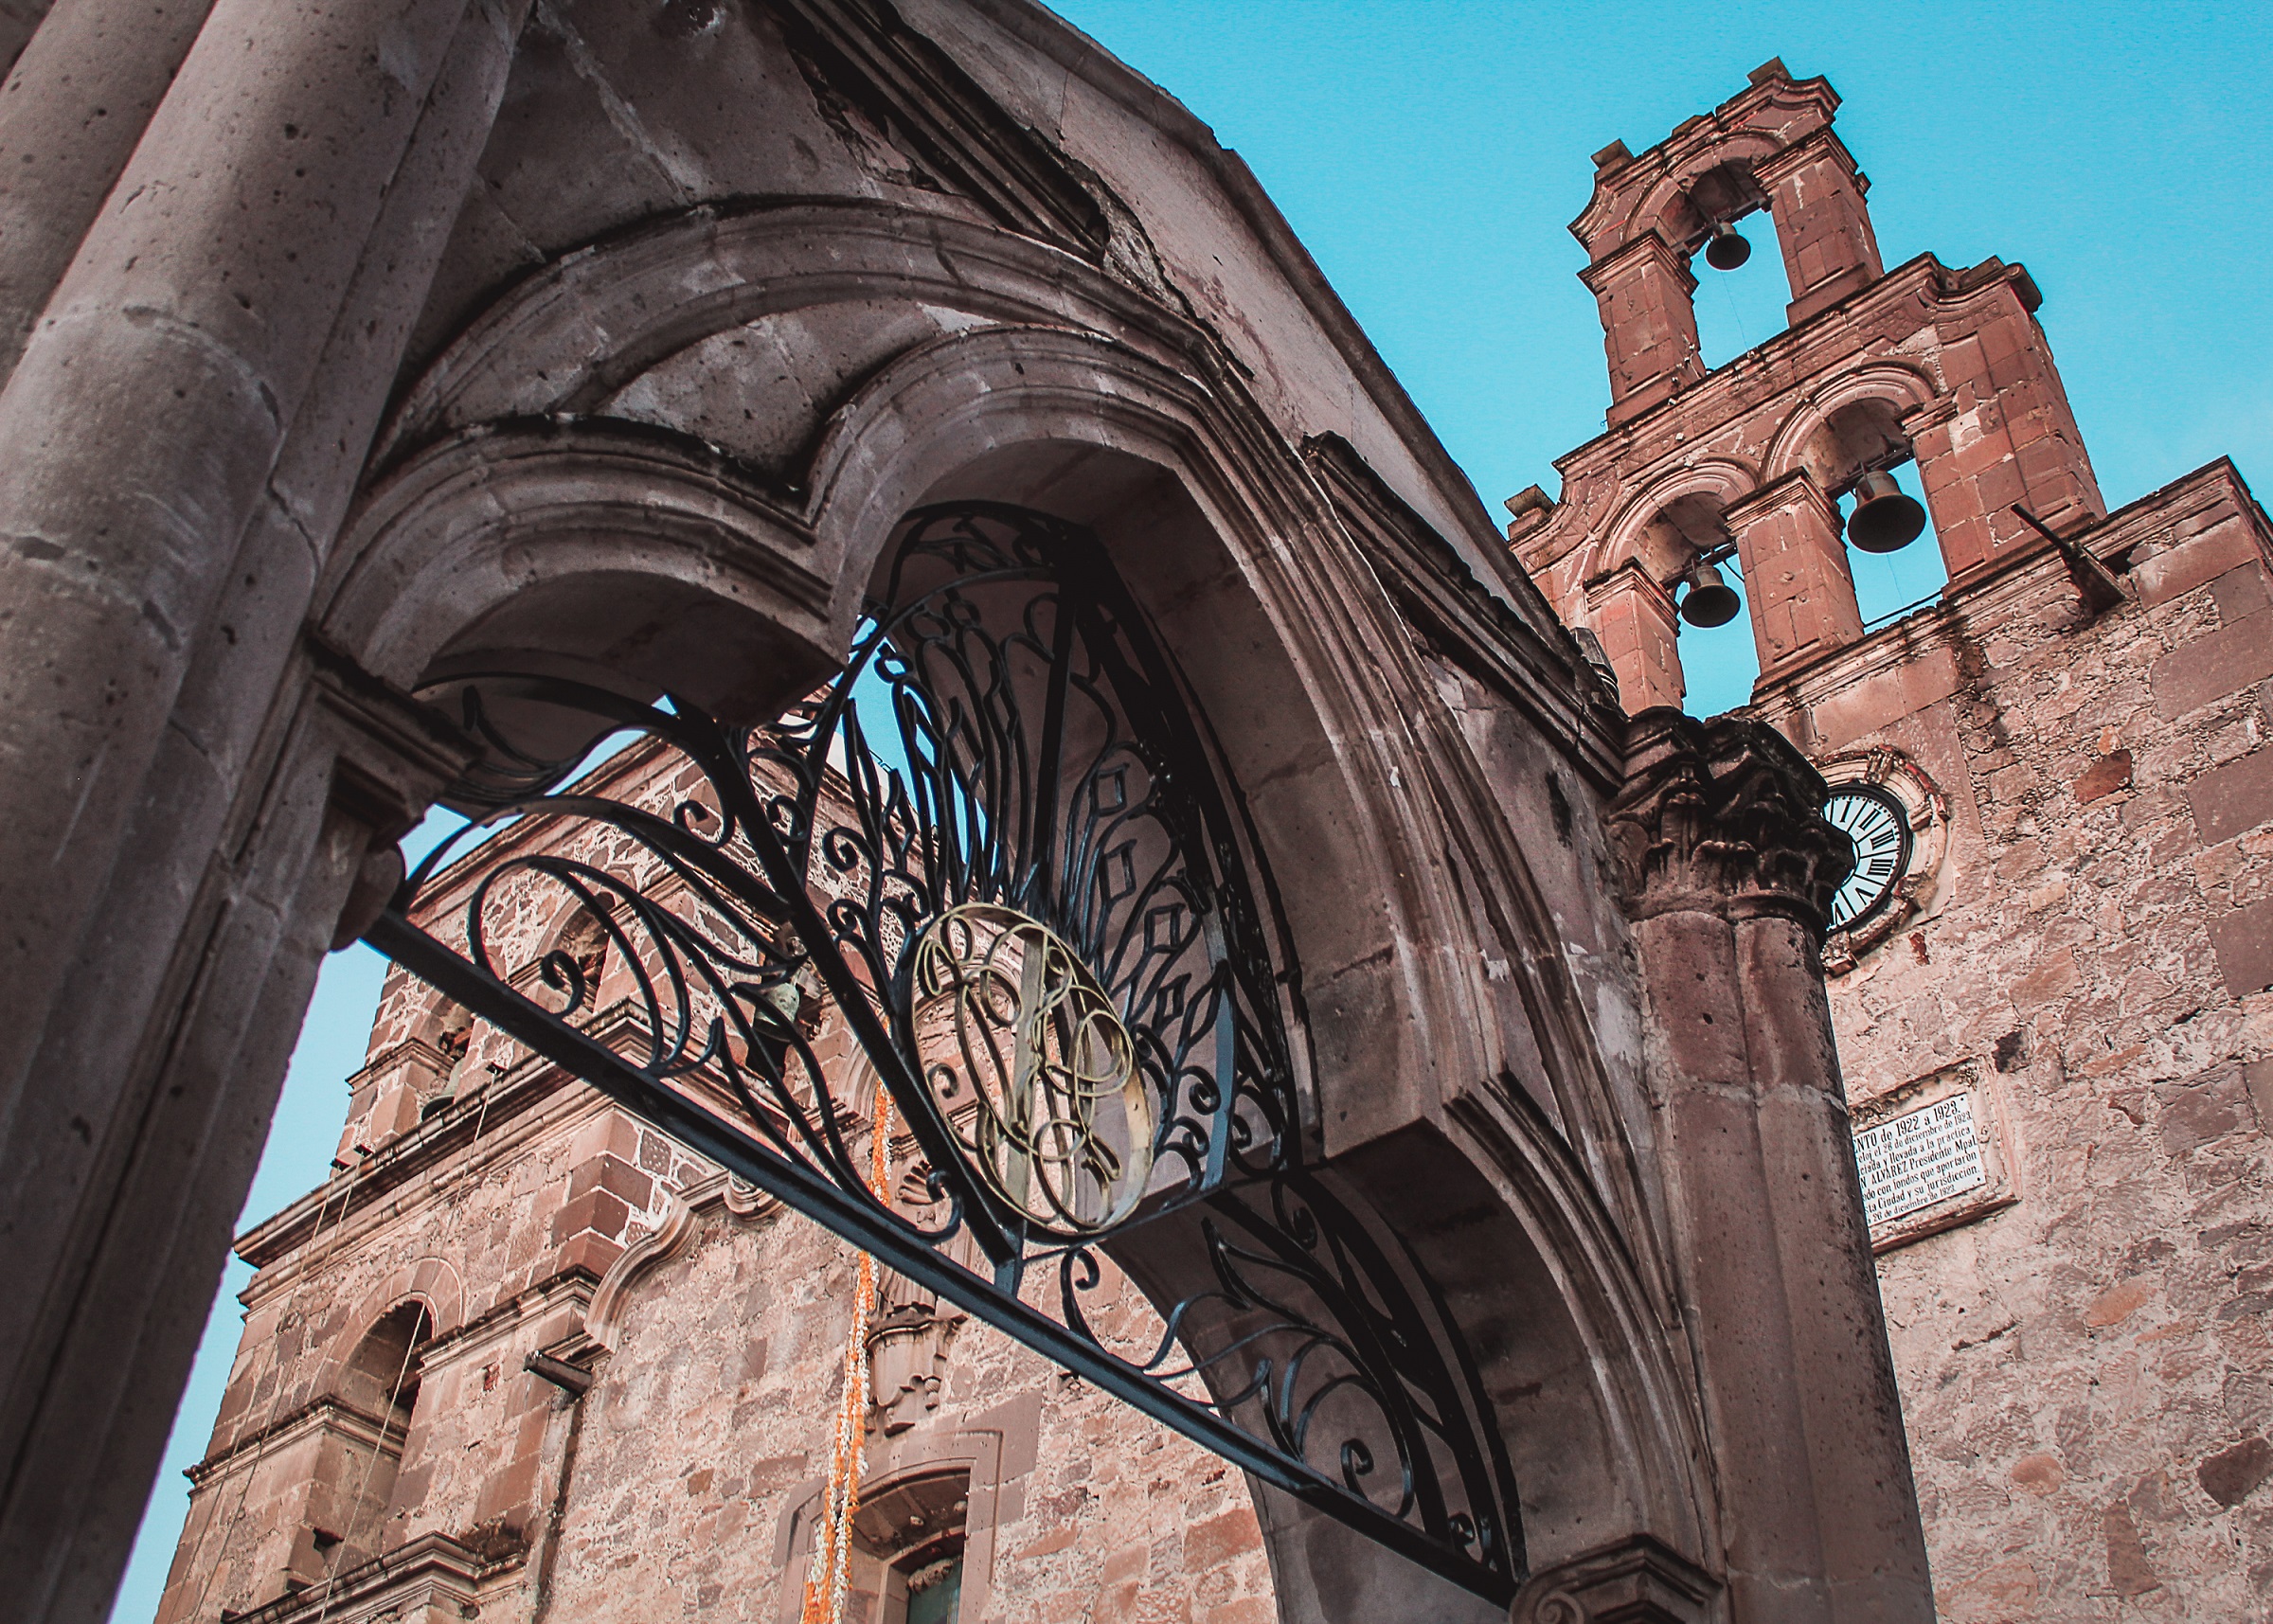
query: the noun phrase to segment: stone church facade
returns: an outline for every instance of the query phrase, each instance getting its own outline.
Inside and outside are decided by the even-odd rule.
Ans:
[[[82,1624],[108,1606],[322,954],[362,937],[421,969],[391,983],[332,1181],[252,1234],[248,1330],[166,1602],[167,1618],[791,1617],[830,1412],[849,1386],[874,1452],[851,1585],[868,1617],[1601,1621],[1876,1624],[1933,1616],[1924,1505],[1951,1608],[2238,1606],[2264,1444],[2252,1384],[2253,562],[2263,526],[2222,473],[2104,519],[2016,269],[1880,268],[1825,87],[1780,72],[1638,161],[1611,149],[1583,226],[1612,346],[1613,426],[1503,535],[1247,171],[1173,101],[1029,0],[357,0],[185,4],[123,28],[112,0],[54,0],[0,17],[0,369],[1,940],[0,1214],[17,1285],[0,1302],[0,1590],[27,1622]],[[876,797],[858,751],[813,745],[796,771],[874,815],[863,859],[752,764],[831,674],[935,602],[945,638],[1047,651],[960,716],[1032,771],[969,820]],[[1087,1196],[1036,1219],[1038,1150],[963,1133],[933,1084],[913,983],[849,947],[946,953],[962,931],[1111,1056],[1121,1127],[1083,1140]],[[406,875],[398,841],[437,802],[481,812],[553,794],[603,713],[647,735],[598,772],[633,843],[547,850],[517,823],[487,852],[604,870],[581,915],[452,871]],[[1915,455],[1954,579],[1942,610],[1865,637],[1840,558],[1835,498]],[[1769,366],[1696,365],[1684,263],[1721,225],[1764,203],[1783,237],[1798,323]],[[1724,539],[1742,552],[1764,663],[1752,715],[1682,718],[1668,585]],[[1830,787],[1889,796],[1912,842],[1868,919]],[[2045,727],[2073,651],[2144,664],[2150,701],[2072,728]],[[642,988],[687,960],[740,966],[676,1049]],[[1834,1033],[1848,1039],[1867,1153],[1952,1205],[1866,1198]],[[1077,874],[1026,861],[1134,805],[1155,822]],[[1929,1368],[1947,1419],[1906,1436],[1873,1243],[1912,1385]],[[1058,1224],[1059,1317],[1020,1294],[1032,1222]],[[1023,562],[903,596],[904,565],[966,554]],[[1093,915],[1159,975],[1118,1006]],[[1184,1374],[1140,1357],[1148,1329],[1191,1307]],[[1127,915],[1138,850],[1175,879],[1174,904]],[[868,1299],[850,1251],[799,1210],[903,1266]],[[1084,725],[1128,743],[1122,772],[1074,772]],[[1008,528],[1011,542],[918,543],[934,522]],[[930,762],[931,786],[982,778],[966,741]],[[1261,1257],[1295,1286],[1281,1302],[1233,1277]],[[2018,972],[2004,1007],[1970,1002],[1991,961]],[[2118,1395],[2171,1393],[2183,1441]],[[904,663],[895,704],[949,692]],[[872,1310],[864,1393],[848,1327]],[[2182,930],[2156,885],[2200,895]]]
[[[337,1177],[239,1241],[255,1266],[244,1337],[157,1619],[191,1620],[726,1617],[792,1624],[801,1616],[858,1275],[850,1249],[397,970],[390,973],[340,1143]],[[930,1580],[940,1619],[1166,1617],[1244,1624],[1276,1616],[1257,1515],[1236,1469],[887,1270],[866,1333],[868,1398],[848,1619],[888,1624],[924,1616],[908,1587]],[[502,910],[528,920],[506,953],[533,985],[548,953],[567,952],[597,979],[596,1033],[636,1024],[635,973],[585,914],[525,873]],[[431,909],[453,913],[483,874],[530,853],[588,860],[593,838],[525,826],[472,851]],[[625,748],[582,787],[667,812],[687,787],[653,743]],[[904,1206],[926,1205],[913,1134],[900,1132],[890,1148],[891,1181]],[[1159,1317],[1117,1276],[1097,1310],[1158,1336]],[[825,1012],[813,1041],[842,1076],[860,1063],[839,1017]]]
[[[1569,622],[1595,630],[1630,709],[1681,701],[1678,590],[1699,559],[1738,562],[1761,669],[1749,710],[1796,742],[1833,786],[1906,825],[1876,909],[1829,938],[1830,997],[1848,1097],[1864,1146],[1913,1139],[1938,1109],[1978,1141],[1934,1184],[1894,1192],[1872,1226],[1942,1614],[1948,1620],[2261,1617],[2273,1579],[2273,1363],[2265,1334],[2273,1220],[2264,1145],[2273,1128],[2273,902],[2268,897],[2273,528],[2230,462],[2216,462],[2111,511],[2101,494],[2034,311],[2042,296],[2020,265],[1880,264],[1856,165],[1832,130],[1835,95],[1770,62],[1745,91],[1643,153],[1600,152],[1594,198],[1576,224],[1605,325],[1613,395],[1608,433],[1562,458],[1563,498],[1518,497],[1512,544]],[[1792,285],[1789,330],[1710,372],[1697,355],[1688,250],[1755,208],[1767,212]],[[1840,506],[1868,473],[1901,469],[1925,504],[1950,579],[1936,599],[1867,628],[1857,609]]]

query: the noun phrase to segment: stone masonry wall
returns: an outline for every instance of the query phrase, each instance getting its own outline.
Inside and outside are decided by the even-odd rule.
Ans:
[[[2264,520],[2230,469],[2218,464],[2114,516],[2086,542],[2128,569],[2129,600],[2086,622],[2058,561],[1879,634],[1762,705],[1820,759],[1890,746],[1919,765],[1947,799],[1947,859],[1923,909],[1831,982],[1843,1069],[1858,1117],[1947,1068],[1969,1068],[2009,1187],[1921,1240],[1881,1232],[1881,1275],[1942,1616],[1953,1624],[2028,1619],[2237,1619],[2273,1616],[2273,1186],[2265,1157],[2273,1124],[2273,610]]]

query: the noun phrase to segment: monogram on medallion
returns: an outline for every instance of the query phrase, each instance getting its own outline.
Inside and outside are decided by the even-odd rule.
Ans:
[[[1133,1040],[1107,993],[1071,945],[1048,927],[1017,910],[992,903],[969,903],[948,910],[934,920],[916,945],[911,978],[915,1023],[934,1049],[924,1067],[925,1082],[975,1166],[999,1198],[1039,1226],[1065,1233],[1099,1234],[1125,1221],[1144,1193],[1153,1164],[1154,1113]]]

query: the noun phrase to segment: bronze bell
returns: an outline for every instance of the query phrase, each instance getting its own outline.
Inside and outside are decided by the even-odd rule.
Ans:
[[[1751,251],[1748,241],[1728,223],[1723,222],[1713,227],[1705,250],[1706,261],[1714,269],[1726,272],[1736,270],[1747,262]]]
[[[1856,505],[1847,524],[1848,538],[1858,550],[1875,554],[1890,553],[1907,545],[1923,533],[1927,516],[1921,504],[1902,491],[1890,473],[1874,471],[1865,474],[1855,490]]]
[[[1740,596],[1726,583],[1720,571],[1710,563],[1700,560],[1681,578],[1689,587],[1678,608],[1682,618],[1698,628],[1713,628],[1727,624],[1742,607]]]

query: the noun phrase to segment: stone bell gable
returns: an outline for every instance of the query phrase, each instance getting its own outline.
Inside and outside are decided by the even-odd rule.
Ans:
[[[1670,824],[1609,813],[1630,895],[1696,891],[1701,869],[1744,871],[1747,844],[1709,839],[1725,741],[1773,731],[1819,774],[1835,817],[1869,833],[1821,943],[1846,1124],[1853,1134],[1941,1616],[1954,1621],[2125,1615],[2175,1619],[2251,1615],[2272,1553],[2264,1544],[2268,1360],[2260,1281],[2273,1210],[2264,1154],[2273,1128],[2273,903],[2265,901],[2273,529],[2236,467],[2222,459],[2110,511],[2102,498],[2035,313],[2045,296],[2017,263],[1945,268],[1929,255],[1883,270],[1865,206],[1865,178],[1830,126],[1837,97],[1770,62],[1744,92],[1638,156],[1617,144],[1596,156],[1595,196],[1578,223],[1610,348],[1609,432],[1562,457],[1562,498],[1517,497],[1511,546],[1572,626],[1593,630],[1616,669],[1621,701],[1680,786]],[[1852,590],[1851,495],[1870,473],[1896,473],[1922,497],[1949,579],[1936,598],[1866,628]],[[1792,286],[1788,329],[1717,369],[1700,365],[1689,298],[1712,243],[1765,212]],[[1747,707],[1708,723],[1673,717],[1683,688],[1680,606],[1697,565],[1735,555],[1761,664]],[[1657,1023],[1657,1042],[1696,1039],[1721,1009],[1709,996],[1695,1015]],[[1747,984],[1744,1008],[1775,1006]]]

